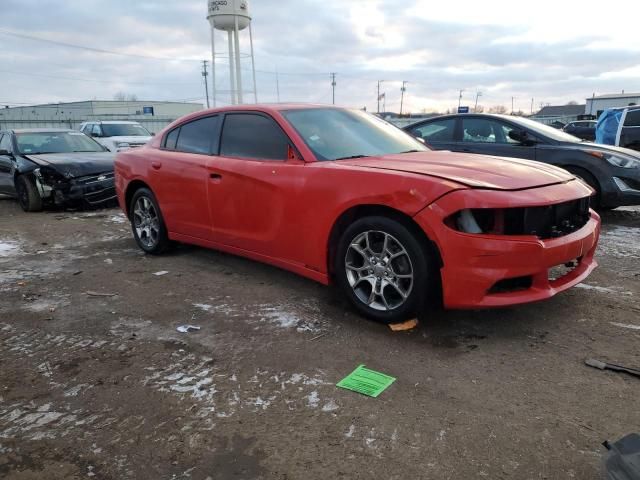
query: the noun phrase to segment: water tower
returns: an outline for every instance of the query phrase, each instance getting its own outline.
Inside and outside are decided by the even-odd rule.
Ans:
[[[245,0],[208,0],[208,17],[211,27],[212,51],[213,104],[215,108],[217,91],[216,80],[216,58],[229,58],[229,80],[230,88],[229,93],[232,104],[243,104],[242,64],[240,59],[250,57],[253,77],[253,89],[254,99],[257,103],[256,81],[251,23],[251,17],[249,11],[249,2]],[[227,32],[228,50],[228,55],[223,53],[216,53],[216,44],[215,37],[218,30]],[[248,28],[249,32],[250,54],[242,54],[240,50],[240,32]]]

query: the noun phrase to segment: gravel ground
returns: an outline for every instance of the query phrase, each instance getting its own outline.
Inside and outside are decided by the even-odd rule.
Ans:
[[[583,360],[591,357],[640,368],[640,209],[629,208],[605,214],[598,268],[586,283],[544,303],[501,310],[469,312],[440,312],[422,320],[415,331],[398,333],[354,315],[335,291],[281,270],[217,252],[183,245],[162,258],[141,255],[119,210],[24,214],[12,200],[0,200],[0,477],[6,479],[310,479],[357,478],[394,479],[422,478],[443,479],[600,479],[601,442],[640,430],[640,379],[584,367]],[[334,384],[361,363],[398,378],[377,400],[336,388]],[[175,328],[185,323],[202,326],[200,331],[181,335]]]

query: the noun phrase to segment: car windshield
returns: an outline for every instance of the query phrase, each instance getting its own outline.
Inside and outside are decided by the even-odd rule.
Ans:
[[[504,116],[504,118],[514,123],[519,124],[526,128],[527,128],[540,135],[554,140],[564,142],[581,143],[585,141],[563,131],[541,123],[528,119],[520,117]]]
[[[67,153],[82,152],[103,152],[104,148],[92,139],[81,132],[29,132],[27,133],[16,133],[16,139],[19,153],[24,154]]]
[[[126,136],[151,136],[150,132],[141,125],[137,124],[106,124],[101,124],[103,136],[107,137]]]
[[[310,108],[282,111],[283,115],[303,139],[307,146],[311,149],[318,160],[338,160],[342,159],[384,155],[418,151],[430,151],[427,147],[396,127],[374,116],[358,110],[352,110],[333,108]]]

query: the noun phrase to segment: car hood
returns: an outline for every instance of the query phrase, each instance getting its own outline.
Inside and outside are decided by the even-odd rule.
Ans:
[[[353,166],[398,171],[432,176],[449,180],[471,187],[501,190],[519,190],[567,182],[573,180],[574,176],[562,169],[538,162],[520,159],[456,153],[445,151],[430,151],[337,161],[338,163]]]
[[[153,137],[149,136],[114,136],[105,138],[109,140],[118,143],[128,143],[141,144],[146,143]]]
[[[76,153],[37,154],[29,155],[23,155],[28,159],[41,166],[49,166],[61,174],[68,178],[79,177],[114,171],[114,164],[115,154],[110,152],[80,152]]]

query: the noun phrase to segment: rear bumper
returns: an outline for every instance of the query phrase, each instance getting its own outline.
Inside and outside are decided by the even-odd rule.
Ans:
[[[442,258],[441,277],[442,283],[443,303],[446,308],[459,309],[492,308],[534,302],[547,299],[583,281],[597,265],[594,257],[600,234],[600,217],[593,210],[587,223],[577,231],[558,238],[542,240],[534,236],[518,236],[471,234],[460,232],[446,226],[443,219],[461,208],[480,207],[498,208],[505,205],[528,205],[551,204],[571,198],[571,191],[563,198],[562,188],[548,187],[529,191],[517,192],[483,192],[477,197],[482,199],[480,205],[472,203],[473,191],[451,194],[414,217],[439,249]],[[575,262],[575,266],[560,276],[555,276],[555,268],[570,262]],[[532,195],[526,203],[527,192]]]

